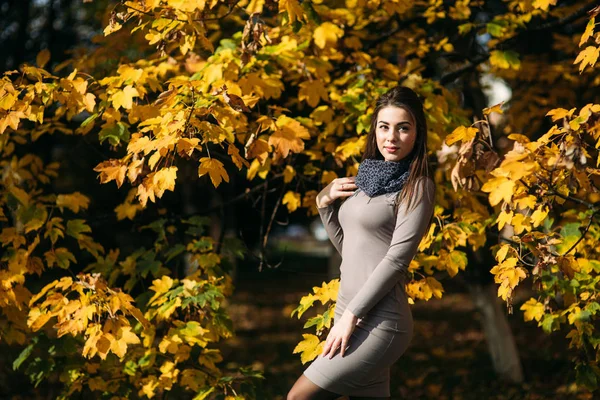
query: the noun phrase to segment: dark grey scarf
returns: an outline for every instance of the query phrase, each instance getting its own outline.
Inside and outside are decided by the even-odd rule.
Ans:
[[[402,189],[408,178],[410,166],[414,157],[406,157],[398,162],[373,159],[367,159],[362,161],[359,166],[355,184],[370,197],[374,197],[382,194],[396,192]]]

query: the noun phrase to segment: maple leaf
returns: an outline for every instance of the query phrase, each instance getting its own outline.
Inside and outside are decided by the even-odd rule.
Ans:
[[[229,176],[223,165],[223,163],[216,159],[207,157],[200,158],[200,165],[198,171],[200,177],[208,173],[212,182],[215,187],[218,187],[223,180],[229,183]]]
[[[584,43],[588,41],[591,36],[593,35],[595,24],[595,17],[592,17],[588,22],[588,23],[584,32],[581,37],[579,44],[580,48]]]
[[[600,47],[590,46],[581,51],[578,55],[573,64],[581,63],[579,67],[580,74],[584,70],[587,65],[593,67],[598,59],[600,55]]]
[[[301,197],[299,193],[296,193],[292,191],[288,191],[284,196],[282,202],[282,204],[287,205],[288,210],[290,213],[293,212],[300,206],[301,202]]]
[[[118,220],[120,221],[126,218],[133,221],[138,211],[141,211],[141,206],[138,204],[134,204],[127,202],[118,205],[114,210],[116,214]]]
[[[198,146],[200,140],[197,138],[180,138],[177,143],[177,151],[182,157],[185,156],[189,158],[195,149],[201,150],[201,146]]]
[[[47,251],[44,255],[45,256],[47,265],[51,268],[55,264],[59,267],[64,269],[68,269],[71,262],[75,263],[77,262],[74,255],[69,251],[65,248],[55,248],[57,249]]]
[[[499,68],[503,69],[507,69],[511,68],[517,70],[520,68],[520,61],[516,52],[512,51],[505,51],[495,50],[490,52],[490,64]]]
[[[292,181],[296,174],[296,172],[295,170],[292,166],[288,165],[287,164],[283,172],[284,178],[284,183],[288,183]]]
[[[158,170],[152,177],[152,183],[154,192],[157,197],[161,198],[165,190],[174,191],[178,168],[176,167],[169,167]]]
[[[299,85],[300,89],[298,94],[298,98],[300,101],[305,100],[312,107],[316,107],[321,99],[325,101],[329,101],[329,94],[322,81],[318,80],[314,80],[312,81],[307,81],[303,82]]]
[[[51,55],[49,50],[47,49],[43,49],[37,54],[36,59],[36,63],[39,68],[43,68],[47,64],[50,59]]]
[[[310,334],[303,334],[303,340],[297,344],[293,351],[294,354],[301,353],[301,359],[302,365],[316,358],[323,350],[324,342],[321,342],[317,336]]]
[[[62,212],[64,207],[71,209],[73,212],[78,213],[80,209],[87,209],[89,205],[90,199],[86,196],[79,192],[75,192],[71,194],[62,195],[58,195],[56,199],[56,204]]]
[[[120,358],[124,357],[127,351],[128,345],[135,344],[140,344],[140,338],[130,330],[133,329],[129,326],[121,326],[118,330],[112,342],[110,347],[112,352]]]
[[[271,147],[268,142],[261,138],[255,139],[251,138],[245,146],[245,157],[248,159],[257,158],[262,165],[268,156],[268,153]]]
[[[240,169],[244,166],[248,167],[250,166],[249,162],[242,157],[241,156],[237,147],[232,143],[230,143],[228,147],[228,155],[230,155],[235,165]]]
[[[504,102],[499,103],[491,107],[483,109],[483,113],[484,115],[488,115],[494,112],[501,114],[503,114],[502,106]]]
[[[101,183],[106,183],[115,180],[119,189],[124,181],[127,170],[127,165],[122,163],[118,160],[109,160],[101,163],[97,165],[93,170],[100,173],[99,177]]]
[[[533,298],[531,298],[521,306],[520,310],[524,311],[524,321],[530,321],[534,319],[537,321],[541,320],[544,314],[545,309],[543,304],[539,302]]]
[[[301,139],[310,139],[310,133],[299,122],[282,114],[277,120],[276,124],[278,128],[269,138],[268,144],[274,146],[277,152],[283,157],[287,157],[290,152],[299,153],[304,149],[304,143]]]
[[[305,19],[304,12],[298,1],[299,0],[279,0],[279,13],[287,13],[287,17],[288,23],[293,23],[296,21],[301,21]]]
[[[497,205],[501,201],[510,202],[511,197],[512,197],[515,185],[515,182],[505,177],[496,177],[489,180],[482,186],[481,190],[489,193],[489,201],[492,206]]]
[[[532,4],[532,6],[536,9],[548,10],[551,5],[556,5],[557,1],[558,0],[534,0]]]
[[[445,141],[446,145],[450,146],[458,141],[469,142],[474,139],[476,135],[479,130],[478,128],[472,127],[458,126],[460,127],[455,128],[453,132],[446,137]]]
[[[313,36],[315,44],[322,49],[326,47],[335,47],[339,38],[343,37],[344,30],[334,24],[330,22],[325,22],[314,30]]]
[[[133,104],[133,98],[139,96],[138,90],[130,85],[127,85],[123,90],[119,90],[111,96],[111,100],[114,107],[117,111],[121,106],[125,109],[131,109]]]

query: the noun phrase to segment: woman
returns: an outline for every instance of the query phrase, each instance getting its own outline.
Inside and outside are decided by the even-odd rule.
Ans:
[[[371,121],[365,152],[356,177],[337,178],[319,193],[316,199],[318,209],[331,241],[342,256],[340,284],[335,311],[335,322],[328,335],[321,355],[307,368],[288,394],[287,399],[336,399],[344,394],[353,399],[375,399],[390,398],[390,367],[407,349],[413,334],[413,320],[404,287],[408,268],[431,221],[434,206],[435,184],[429,176],[426,145],[427,129],[422,105],[416,93],[409,88],[398,86],[383,94],[377,101]],[[346,199],[340,207],[337,199]]]

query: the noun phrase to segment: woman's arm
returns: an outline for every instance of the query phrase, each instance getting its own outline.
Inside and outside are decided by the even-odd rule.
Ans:
[[[335,202],[321,208],[317,208],[322,221],[324,225],[330,240],[336,249],[340,254],[342,253],[343,231],[339,222],[338,216],[339,208],[339,203]]]
[[[342,250],[343,232],[338,218],[339,204],[336,200],[342,198],[346,198],[352,195],[357,188],[355,181],[355,177],[346,177],[344,178],[336,178],[325,187],[316,197],[316,205],[329,237],[335,247],[340,254]]]
[[[406,215],[398,215],[392,239],[388,251],[364,284],[348,305],[346,309],[359,318],[363,318],[372,307],[387,293],[396,285],[416,254],[419,244],[429,225],[435,202],[435,183],[429,178],[424,178],[417,183],[415,196],[421,199],[415,208]]]

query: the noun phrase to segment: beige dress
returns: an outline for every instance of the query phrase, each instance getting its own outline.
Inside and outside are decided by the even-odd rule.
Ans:
[[[342,256],[340,283],[334,321],[339,319],[346,308],[360,319],[350,339],[344,357],[339,352],[331,359],[320,356],[304,371],[304,375],[321,388],[342,395],[374,397],[390,397],[390,367],[407,349],[413,334],[413,321],[404,286],[407,268],[417,251],[420,242],[428,227],[433,212],[435,192],[435,184],[429,177],[423,177],[418,181],[415,196],[419,200],[415,208],[405,215],[406,204],[401,204],[395,217],[394,212],[394,202],[398,193],[390,193],[371,198],[359,189],[340,205],[336,201],[330,206],[318,209],[331,241]]]

